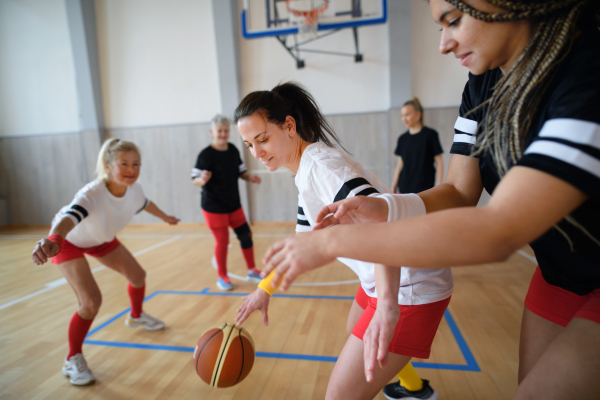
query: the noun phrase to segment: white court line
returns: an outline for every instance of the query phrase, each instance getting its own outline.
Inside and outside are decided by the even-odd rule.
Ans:
[[[325,286],[330,286],[350,284],[360,283],[360,280],[356,279],[357,280],[353,280],[330,282],[303,283],[294,283],[290,286],[302,286],[306,287]],[[229,272],[228,272],[227,276],[239,280],[248,282],[250,280],[246,277],[245,277]],[[218,268],[214,254],[211,261],[211,262],[214,269],[217,270]],[[230,243],[228,247],[233,247]]]
[[[214,236],[211,234],[191,234],[169,235],[160,234],[154,235],[149,234],[147,235],[118,235],[118,238],[125,239],[136,239],[159,238],[164,238],[166,239],[175,237],[184,238],[211,238]],[[0,239],[11,239],[15,240],[26,239],[41,239],[45,236],[41,235],[0,235]],[[288,234],[253,234],[252,237],[286,237],[293,236],[295,232],[292,232]],[[230,235],[233,239],[236,235]]]
[[[57,280],[50,282],[45,285],[45,288],[5,304],[0,305],[0,310],[21,302],[53,289],[64,285],[68,283],[64,277]],[[178,235],[171,238],[167,240],[154,245],[147,248],[139,251],[133,254],[134,257],[144,254],[150,251],[163,246],[167,244],[171,243],[181,238],[182,237]],[[103,265],[95,268],[90,272],[94,273],[106,269],[106,266]]]
[[[536,258],[534,257],[522,250],[517,250],[517,254],[518,253],[529,260],[536,264],[538,263]]]

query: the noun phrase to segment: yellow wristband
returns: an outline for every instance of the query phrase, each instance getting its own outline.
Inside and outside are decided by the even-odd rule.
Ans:
[[[258,287],[262,289],[270,295],[273,295],[274,291],[280,286],[278,283],[277,287],[273,287],[272,288],[271,283],[275,274],[275,271],[272,271],[266,278],[262,279],[258,286]]]

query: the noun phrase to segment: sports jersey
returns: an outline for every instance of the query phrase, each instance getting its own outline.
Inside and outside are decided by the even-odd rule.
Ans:
[[[398,188],[401,193],[417,193],[432,188],[435,184],[435,176],[434,157],[443,153],[438,134],[435,130],[424,126],[418,133],[412,134],[407,131],[398,138],[397,144],[394,154],[402,158],[403,166],[398,181]]]
[[[377,196],[378,194],[391,192],[374,174],[362,167],[359,163],[337,150],[322,143],[313,143],[304,150],[295,179],[295,183],[299,191],[299,198],[297,232],[309,232],[315,224],[315,218],[322,208],[337,201],[356,196]],[[453,286],[452,274],[450,268],[432,269],[424,269],[401,267],[400,288],[398,298],[399,304],[408,305],[428,304],[448,298],[452,294]],[[377,297],[375,285],[374,264],[347,258],[337,259],[351,268],[358,276],[367,295]]]
[[[54,218],[52,225],[56,224],[65,216],[72,220],[75,226],[67,235],[66,239],[77,247],[86,248],[97,246],[112,241],[115,237],[116,233],[124,228],[136,214],[142,211],[147,205],[149,201],[145,196],[141,185],[137,182],[127,187],[124,197],[115,197],[108,189],[105,182],[97,180],[89,183],[77,192],[72,202],[60,210]]]
[[[201,208],[206,211],[213,213],[230,213],[240,208],[241,204],[238,186],[238,179],[241,174],[247,171],[247,169],[241,158],[238,149],[232,144],[228,142],[228,150],[221,151],[209,146],[202,150],[198,156],[196,163],[191,175],[192,179],[200,177],[203,170],[209,171],[213,174],[206,184],[202,187]]]
[[[556,177],[576,187],[589,196],[588,200],[570,214],[595,240],[600,240],[600,73],[600,33],[596,28],[582,32],[576,40],[571,51],[557,71],[541,102],[532,122],[524,144],[524,153],[517,165],[535,169]],[[600,245],[571,223],[563,219],[558,225],[568,236],[573,245],[554,227],[531,243],[544,278],[549,283],[583,296],[600,287]],[[455,135],[451,153],[471,156],[477,136],[486,128],[478,125],[483,121],[488,109],[487,104],[471,113],[470,111],[491,97],[494,86],[503,75],[498,68],[477,76],[471,75],[463,93],[460,115],[455,124]],[[499,175],[489,151],[479,158],[481,176],[485,189],[491,194],[500,180]]]

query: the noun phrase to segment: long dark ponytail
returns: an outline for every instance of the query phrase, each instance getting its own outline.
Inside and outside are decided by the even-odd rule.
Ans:
[[[323,142],[330,147],[336,147],[331,139],[343,148],[339,139],[321,112],[316,101],[304,87],[294,82],[288,82],[277,85],[270,91],[257,91],[246,95],[234,112],[234,124],[242,118],[252,115],[258,112],[268,121],[279,126],[285,122],[287,116],[293,117],[296,123],[296,130],[301,139],[309,143]]]

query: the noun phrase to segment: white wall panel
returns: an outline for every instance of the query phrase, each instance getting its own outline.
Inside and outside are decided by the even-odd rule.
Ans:
[[[64,0],[1,0],[0,5],[0,136],[7,136],[27,134],[73,132],[79,130],[78,109],[74,70]]]
[[[106,126],[112,128],[183,124],[208,121],[220,110],[220,99],[212,7],[210,0],[97,0],[96,5],[101,75]]]
[[[364,58],[363,62],[355,63],[353,58],[323,54],[309,53],[301,53],[306,65],[303,69],[296,69],[296,62],[280,43],[274,38],[240,39],[242,96],[256,90],[270,90],[281,81],[296,81],[304,85],[315,98],[325,114],[340,114],[385,111],[389,108],[389,61],[388,42],[389,34],[386,24],[358,28],[360,50]],[[345,29],[326,37],[315,41],[305,47],[319,50],[349,53],[353,54],[355,50],[352,29]]]
[[[439,46],[441,34],[439,25],[435,23],[431,14],[428,2],[420,0],[411,0],[411,37],[412,87],[413,95],[418,97],[425,108],[448,107],[460,105],[461,95],[468,78],[468,69],[460,65],[454,54],[442,55],[439,51]]]

